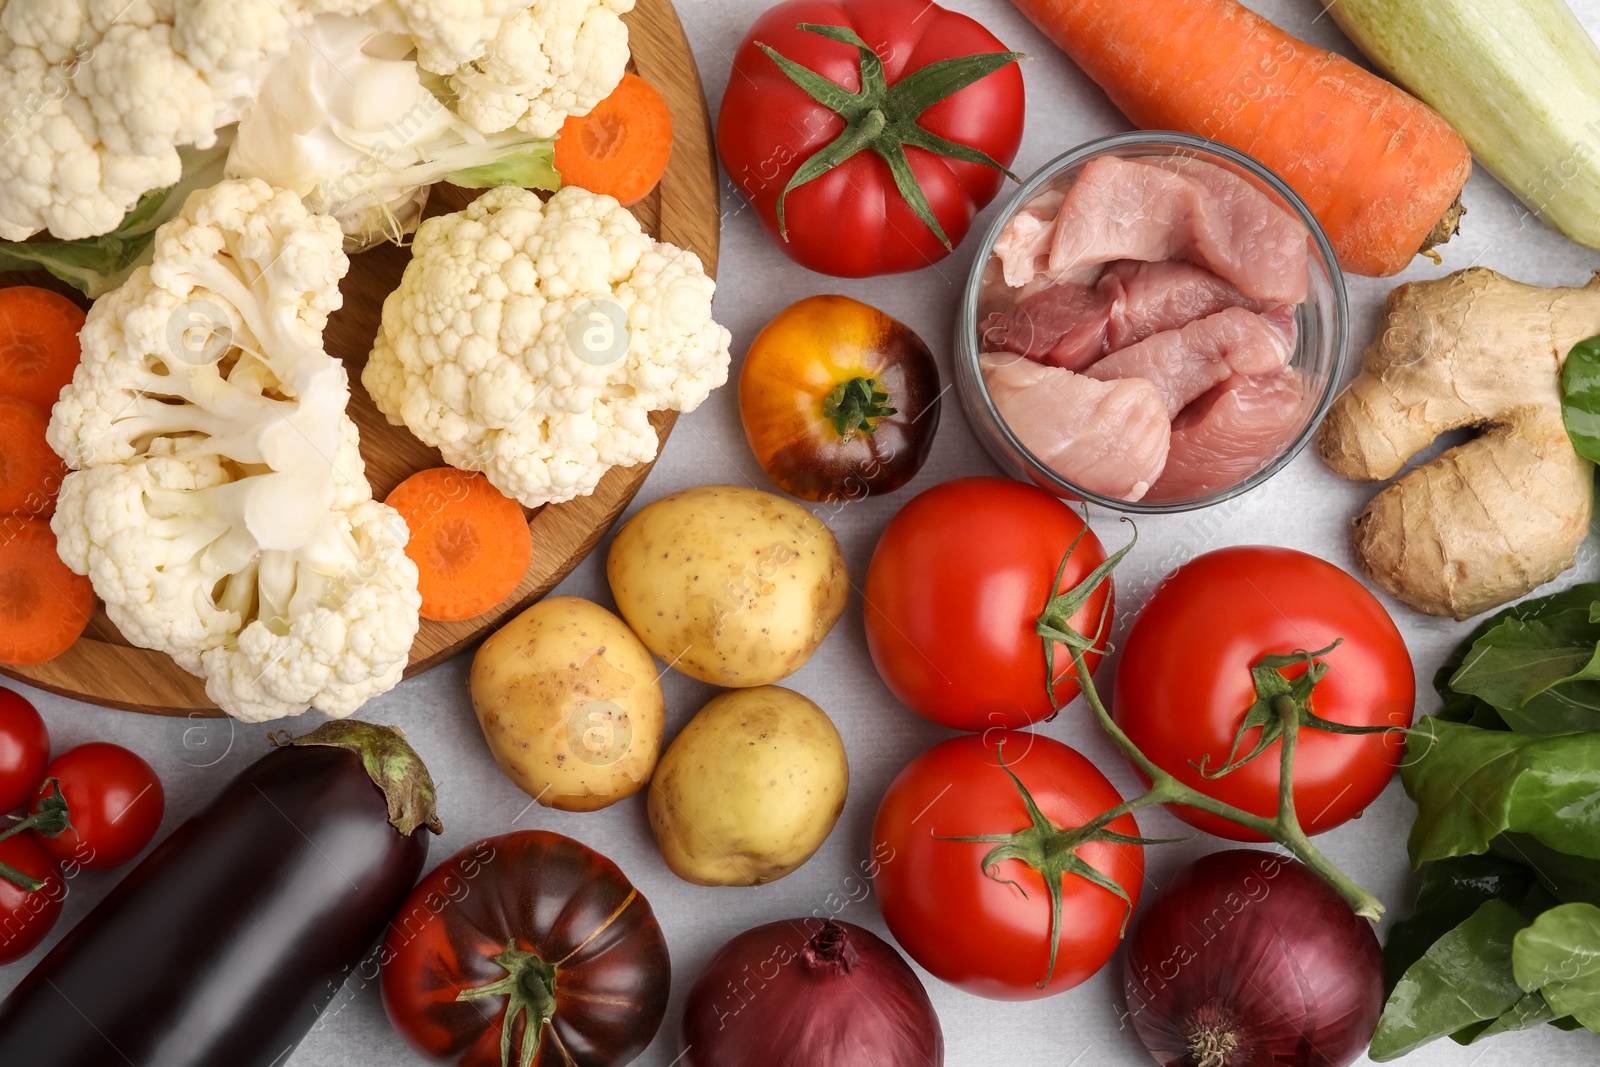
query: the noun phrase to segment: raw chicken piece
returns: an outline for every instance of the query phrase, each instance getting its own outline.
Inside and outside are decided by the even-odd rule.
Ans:
[[[992,313],[985,322],[982,337],[985,348],[1015,352],[1051,366],[1082,370],[1101,357],[1162,331],[1173,330],[1232,306],[1260,312],[1270,306],[1243,296],[1237,288],[1203,268],[1180,261],[1149,263],[1127,260],[1112,263],[1094,287],[1069,283],[1052,286],[1020,299],[1009,311]]]
[[[984,353],[980,361],[987,386],[1000,415],[1025,448],[1061,476],[1082,487],[1105,496],[1130,501],[1140,500],[1160,475],[1165,463],[1172,428],[1159,393],[1151,383],[1138,378],[1102,383],[1067,370],[1047,367],[1011,353]]]
[[[1025,286],[1044,270],[1053,240],[1055,221],[1065,197],[1063,192],[1051,189],[1038,194],[1009,221],[996,242],[993,251],[1003,264],[1005,282],[1012,287]]]
[[[1162,331],[1172,330],[1232,307],[1241,307],[1253,312],[1267,312],[1272,304],[1247,297],[1235,286],[1202,267],[1182,261],[1143,263],[1120,261],[1107,270],[1117,278],[1120,291],[1114,304],[1107,335],[1108,351],[1114,352]]]
[[[1256,473],[1281,454],[1304,423],[1305,385],[1297,370],[1289,368],[1267,376],[1232,376],[1190,405],[1174,420],[1168,462],[1149,497],[1154,500],[1186,499],[1227,488]]]
[[[1199,263],[1236,286],[1246,297],[1267,302],[1296,304],[1306,300],[1309,282],[1307,231],[1302,224],[1241,177],[1199,160],[1175,157],[1153,162],[1106,156],[1088,162],[1068,191],[1056,221],[1046,274],[1062,280],[1094,265],[1122,259],[1149,261],[1184,259]]]
[[[1259,315],[1240,308],[1229,308],[1175,330],[1164,331],[1114,353],[1093,364],[1083,373],[1100,381],[1139,377],[1151,381],[1160,391],[1170,417],[1174,418],[1189,404],[1233,374],[1251,375],[1271,374],[1286,366],[1294,353],[1296,330],[1293,307],[1285,306]]]

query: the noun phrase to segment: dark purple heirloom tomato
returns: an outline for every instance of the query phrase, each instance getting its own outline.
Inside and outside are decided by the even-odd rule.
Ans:
[[[446,860],[419,883],[394,919],[384,946],[381,984],[383,1003],[393,1025],[418,1051],[462,1067],[622,1067],[643,1052],[659,1029],[668,999],[671,971],[666,943],[650,905],[610,859],[569,838],[545,831],[522,831],[483,840]]]

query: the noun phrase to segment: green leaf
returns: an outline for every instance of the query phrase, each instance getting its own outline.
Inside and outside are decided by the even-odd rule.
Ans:
[[[1507,832],[1526,833],[1554,850],[1600,860],[1600,733],[1527,734],[1491,731],[1429,717],[1422,720],[1408,738],[1406,762],[1401,771],[1402,783],[1419,808],[1407,845],[1413,867],[1426,861],[1486,852],[1493,838]]]
[[[1567,357],[1562,374],[1562,415],[1568,434],[1576,451],[1590,461],[1600,461],[1600,337],[1592,337],[1574,346]]]
[[[1540,726],[1541,716],[1524,716],[1524,708],[1535,699],[1564,684],[1600,680],[1600,626],[1589,622],[1589,605],[1577,608],[1532,619],[1509,618],[1492,629],[1477,641],[1449,683],[1453,690],[1477,697],[1498,710],[1509,725],[1533,727],[1531,732],[1547,732],[1553,727],[1557,729],[1600,728],[1600,711],[1585,717],[1577,706],[1578,721]]]
[[[1600,860],[1560,852],[1550,848],[1527,834],[1507,833],[1490,842],[1490,855],[1524,866],[1537,878],[1539,885],[1557,901],[1564,903],[1589,903],[1600,907]]]
[[[1521,864],[1495,855],[1454,857],[1429,864],[1425,869],[1412,914],[1393,923],[1384,946],[1385,989],[1392,992],[1401,977],[1442,936],[1468,918],[1487,900],[1499,899],[1514,905],[1521,901],[1535,881],[1533,871]]]
[[[1499,898],[1485,901],[1472,915],[1438,939],[1419,960],[1406,970],[1387,1000],[1368,1053],[1376,1061],[1392,1060],[1440,1037],[1450,1035],[1485,1020],[1497,1020],[1521,1001],[1525,992],[1518,984],[1512,971],[1512,941],[1528,921],[1517,909]]]
[[[1527,992],[1539,991],[1556,1015],[1569,1015],[1590,1030],[1600,1031],[1600,909],[1589,903],[1562,904],[1545,912],[1515,936],[1511,962],[1518,985]]]
[[[1554,732],[1570,729],[1600,729],[1600,684],[1590,681],[1559,682],[1534,693],[1519,683],[1519,657],[1529,653],[1515,648],[1516,639],[1527,632],[1522,627],[1501,628],[1508,623],[1540,623],[1560,634],[1560,641],[1575,656],[1586,640],[1591,650],[1600,640],[1600,625],[1596,625],[1595,609],[1600,600],[1600,583],[1581,583],[1553,595],[1527,600],[1506,608],[1483,620],[1446,660],[1433,679],[1444,705],[1439,718],[1494,729],[1514,729],[1525,732]],[[1495,647],[1501,638],[1509,638],[1512,646],[1501,652]],[[1499,709],[1479,693],[1486,693],[1500,700]],[[1455,681],[1471,658],[1473,667]],[[1519,704],[1518,697],[1530,697]]]
[[[1452,1039],[1463,1045],[1498,1034],[1528,1029],[1545,1022],[1554,1022],[1555,1015],[1542,995],[1534,992],[1526,995],[1496,1019],[1480,1022],[1450,1035]]]
[[[554,147],[550,142],[511,153],[489,163],[459,170],[445,176],[444,181],[462,188],[475,189],[510,185],[554,191],[560,188],[560,176],[554,165]]]

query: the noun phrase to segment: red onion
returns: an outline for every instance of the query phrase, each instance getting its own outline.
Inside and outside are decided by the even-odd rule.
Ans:
[[[1370,1042],[1384,1003],[1381,950],[1371,924],[1356,915],[1338,893],[1299,862],[1268,851],[1231,850],[1205,856],[1185,868],[1141,917],[1128,945],[1123,976],[1129,1011],[1136,1032],[1159,1064],[1200,1067],[1346,1067]]]
[[[805,918],[767,924],[734,937],[711,959],[690,991],[683,1021],[684,1067],[942,1067],[943,1039],[939,1020],[918,977],[892,946],[863,928],[843,922]]]

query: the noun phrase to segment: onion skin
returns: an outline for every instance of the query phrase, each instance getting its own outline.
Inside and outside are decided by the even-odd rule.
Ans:
[[[770,923],[736,936],[711,959],[689,993],[683,1021],[684,1067],[943,1067],[942,1027],[920,980],[895,949],[871,932],[849,923],[807,918]]]
[[[1124,960],[1124,986],[1134,1030],[1158,1063],[1172,1067],[1342,1067],[1358,1058],[1371,1040],[1384,1004],[1381,949],[1371,923],[1357,916],[1336,892],[1301,863],[1272,852],[1239,849],[1210,854],[1187,866],[1139,919]]]

